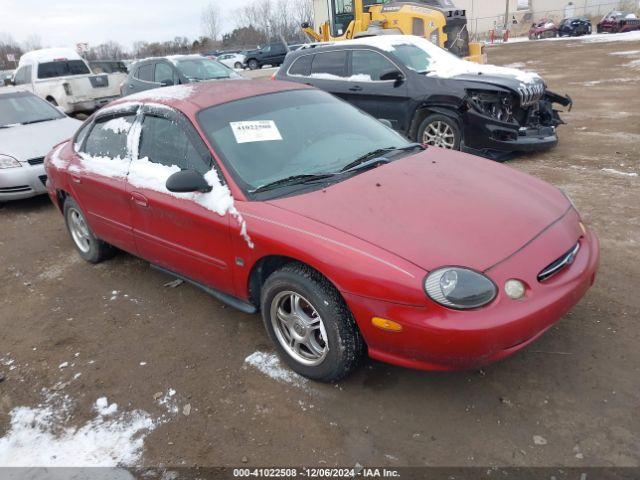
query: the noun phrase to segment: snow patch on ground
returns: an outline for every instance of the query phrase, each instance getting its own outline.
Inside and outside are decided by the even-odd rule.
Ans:
[[[583,82],[573,82],[572,84],[578,85],[582,85],[588,87],[595,86],[608,83],[621,83],[636,82],[640,82],[640,79],[636,78],[610,78],[612,79],[598,80]]]
[[[97,416],[79,427],[69,426],[72,403],[68,396],[59,397],[45,393],[45,402],[35,407],[17,407],[10,411],[10,426],[4,437],[0,438],[0,464],[4,467],[102,467],[131,466],[136,464],[142,454],[145,436],[157,426],[146,412],[138,410],[116,415],[117,407],[115,403],[105,408],[106,398],[98,399],[95,405]]]
[[[290,370],[286,367],[282,365],[277,355],[258,351],[257,351],[245,358],[245,363],[255,368],[264,374],[279,382],[291,384],[295,386],[302,387],[306,386],[307,380],[303,377]]]
[[[503,65],[503,67],[508,68],[515,68],[519,69],[524,68],[526,67],[525,63],[520,62],[516,62],[514,63]]]
[[[179,410],[177,399],[175,398],[176,392],[173,388],[169,388],[165,394],[160,396],[157,400],[158,405],[162,406],[166,408],[168,414],[173,415],[178,414]]]
[[[625,172],[610,168],[604,168],[601,170],[607,173],[618,175],[630,177],[638,177],[638,173],[634,172]]]
[[[627,56],[629,56],[640,55],[640,50],[626,50],[628,51],[611,52],[610,55]]]
[[[634,60],[623,65],[625,67],[633,68],[636,69],[640,69],[640,59],[638,60]]]

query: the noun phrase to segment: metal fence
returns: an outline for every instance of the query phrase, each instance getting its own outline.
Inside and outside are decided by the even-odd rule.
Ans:
[[[510,12],[510,19],[506,27],[510,32],[510,36],[519,36],[527,33],[532,23],[541,19],[549,19],[558,22],[565,17],[565,7],[555,9],[520,9]],[[640,0],[604,0],[600,2],[589,1],[582,5],[573,5],[573,16],[590,18],[594,24],[610,11],[615,10],[631,11],[640,14]],[[492,29],[500,38],[505,29],[505,18],[503,13],[502,15],[481,17],[469,17],[468,26],[471,37],[475,40],[483,40],[488,38]]]

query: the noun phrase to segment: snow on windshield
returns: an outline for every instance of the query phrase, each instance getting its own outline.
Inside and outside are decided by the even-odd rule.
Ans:
[[[383,36],[369,37],[351,41],[352,44],[370,45],[392,53],[402,46],[410,45],[418,48],[426,54],[428,65],[428,76],[442,78],[451,78],[459,75],[470,74],[500,75],[514,78],[523,83],[535,83],[541,79],[536,73],[523,71],[515,69],[490,65],[483,65],[463,60],[450,53],[421,37],[408,35],[404,36]]]

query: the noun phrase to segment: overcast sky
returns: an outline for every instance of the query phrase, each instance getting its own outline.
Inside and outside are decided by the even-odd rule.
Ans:
[[[135,40],[155,41],[172,39],[177,36],[185,36],[193,40],[203,34],[201,19],[202,8],[211,1],[219,5],[224,14],[224,31],[232,30],[234,26],[233,18],[233,10],[252,0],[188,0],[184,1],[168,0],[61,0],[57,1],[33,0],[0,0],[0,33],[8,33],[19,42],[26,40],[31,33],[39,35],[44,46],[56,47],[61,46],[75,47],[77,42],[87,42],[92,46],[111,40],[117,41],[128,49]]]

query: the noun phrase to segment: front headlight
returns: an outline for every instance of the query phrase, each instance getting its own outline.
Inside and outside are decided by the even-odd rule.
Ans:
[[[484,275],[468,269],[457,267],[444,267],[429,274],[425,280],[425,290],[429,297],[436,302],[444,306],[456,309],[472,309],[481,307],[491,302],[497,296],[497,289],[494,283]]]
[[[12,168],[21,167],[21,164],[14,158],[10,156],[0,154],[0,169]]]

